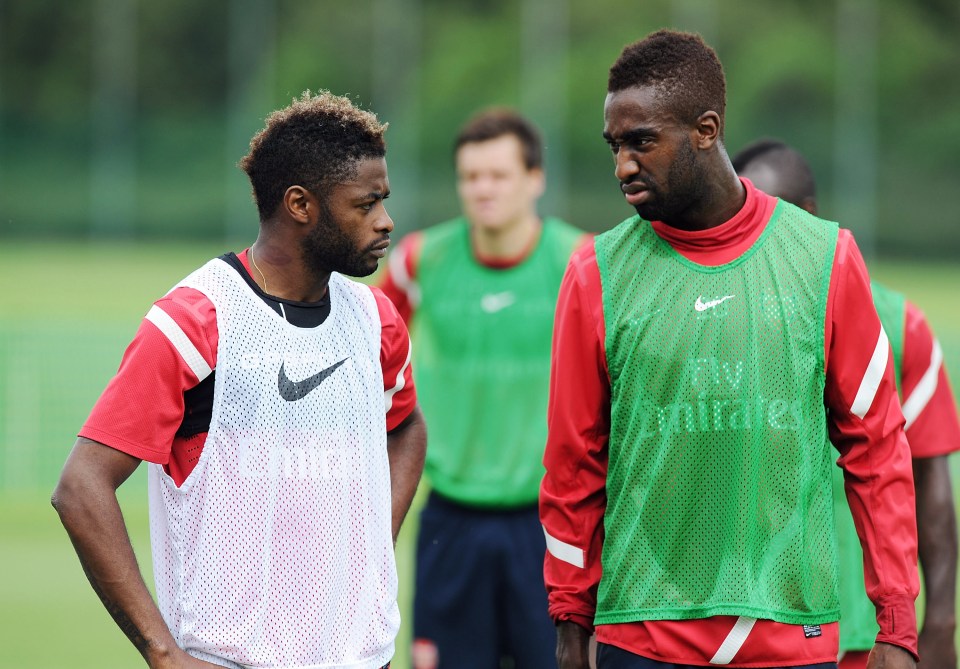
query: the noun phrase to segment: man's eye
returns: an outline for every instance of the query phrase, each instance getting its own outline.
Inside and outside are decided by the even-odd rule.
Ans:
[[[617,154],[620,148],[620,143],[609,143],[609,147],[613,154]]]
[[[361,205],[360,208],[365,211],[369,211],[373,209],[376,203],[375,202],[372,202]]]

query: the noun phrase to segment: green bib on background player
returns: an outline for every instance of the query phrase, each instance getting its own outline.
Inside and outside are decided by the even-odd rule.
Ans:
[[[832,503],[832,448],[826,436],[824,352],[825,311],[839,227],[821,222],[795,207],[780,202],[760,239],[742,256],[729,264],[711,268],[685,260],[636,216],[594,241],[602,282],[608,368],[611,380],[611,418],[605,530],[596,624],[738,615],[798,624],[837,621],[837,552]]]
[[[840,650],[869,650],[874,645],[879,628],[876,622],[876,612],[874,604],[870,601],[865,592],[862,550],[845,495],[842,470],[836,469],[834,477],[834,501],[841,561],[840,598],[841,609]],[[901,368],[906,312],[904,295],[871,281],[873,300],[885,332],[891,344],[897,385],[900,391]]]
[[[553,321],[560,283],[570,256],[582,232],[557,219],[546,219],[536,249],[518,265],[500,270],[478,264],[472,252],[467,221],[460,219],[425,230],[416,275],[422,297],[412,322],[414,364],[419,400],[430,431],[425,470],[434,491],[460,503],[479,506],[506,507],[536,504],[543,472],[542,455],[546,439],[546,416]]]

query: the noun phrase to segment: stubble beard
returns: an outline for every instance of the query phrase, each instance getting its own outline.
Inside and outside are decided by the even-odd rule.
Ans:
[[[648,221],[660,221],[668,224],[682,218],[683,214],[696,204],[704,191],[706,178],[701,165],[697,164],[696,155],[690,140],[682,145],[668,172],[666,193],[655,184],[648,185],[653,196],[650,203],[636,205],[635,209],[641,218]]]
[[[334,271],[351,277],[365,277],[373,273],[377,268],[376,260],[367,260],[366,254],[356,248],[354,242],[344,234],[325,202],[321,201],[318,222],[311,234],[302,241],[301,248],[304,264],[315,277],[322,277]]]

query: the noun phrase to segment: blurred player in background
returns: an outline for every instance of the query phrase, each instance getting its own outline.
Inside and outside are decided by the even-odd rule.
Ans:
[[[960,422],[942,358],[941,348],[922,312],[902,295],[873,281],[871,285],[876,308],[892,346],[898,389],[906,422],[906,434],[912,452],[916,494],[919,558],[924,578],[924,621],[919,637],[920,669],[956,669],[955,631],[956,603],[957,535],[954,501],[947,455],[960,450]],[[842,481],[836,469],[835,496],[841,554],[841,616],[840,627],[841,669],[865,668],[868,651],[876,635],[873,607],[864,591],[862,554],[847,506],[842,499]],[[775,139],[762,139],[743,148],[731,161],[740,176],[750,179],[756,188],[818,215],[814,174],[803,156],[793,148]]]
[[[811,214],[792,206],[784,207],[737,176],[724,149],[725,77],[716,53],[697,35],[662,30],[626,47],[609,71],[603,134],[611,150],[621,194],[638,213],[574,254],[561,287],[556,318],[541,515],[549,546],[544,568],[551,615],[558,623],[558,661],[561,669],[586,669],[589,634],[595,627],[600,669],[664,669],[716,665],[736,667],[836,667],[839,634],[838,571],[832,495],[833,441],[846,475],[850,505],[864,540],[869,591],[881,629],[871,655],[871,669],[914,668],[917,649],[915,607],[918,585],[913,479],[889,346],[872,303],[867,272],[851,234],[835,225],[814,225]]]
[[[418,392],[431,435],[425,471],[432,488],[421,515],[416,560],[413,657],[415,668],[489,669],[505,658],[518,669],[554,667],[555,628],[547,613],[542,570],[545,544],[537,513],[538,487],[541,480],[552,322],[561,277],[572,251],[586,236],[557,218],[540,218],[536,206],[545,186],[540,135],[531,122],[510,109],[494,108],[479,112],[464,125],[455,141],[455,164],[462,217],[406,236],[392,255],[382,287],[410,326],[415,348]]]
[[[124,356],[119,371],[95,405],[65,465],[52,499],[91,583],[108,611],[152,667],[311,667],[377,669],[390,661],[399,624],[393,544],[421,477],[426,435],[411,376],[409,334],[391,302],[377,290],[343,277],[370,275],[385,254],[393,224],[382,203],[389,193],[383,126],[372,113],[355,108],[349,99],[325,93],[305,94],[269,117],[240,163],[252,184],[260,219],[259,235],[251,248],[209,261],[153,305]],[[157,605],[142,580],[115,492],[144,459],[149,462],[150,519]]]

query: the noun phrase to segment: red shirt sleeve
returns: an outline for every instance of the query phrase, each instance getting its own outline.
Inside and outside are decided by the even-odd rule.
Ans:
[[[416,232],[404,237],[390,256],[386,270],[377,285],[396,307],[403,321],[409,325],[411,319],[420,301],[420,294],[416,279],[417,274],[416,270],[423,238],[422,232]]]
[[[142,322],[133,340],[124,353],[119,369],[98,400],[80,432],[80,436],[94,440],[143,460],[160,464],[170,463],[175,434],[183,419],[185,391],[194,387],[216,366],[218,334],[214,305],[202,293],[190,288],[177,288],[156,302]]]
[[[387,428],[388,432],[397,427],[413,410],[417,403],[411,363],[411,344],[407,328],[396,307],[379,288],[371,287],[376,300],[381,323],[381,346],[380,361],[383,373]]]
[[[907,301],[901,372],[901,392],[903,412],[906,420],[906,433],[914,458],[930,458],[960,451],[960,424],[955,401],[943,362],[942,350],[921,310]]]
[[[828,300],[826,343],[826,404],[829,409],[830,438],[841,454],[838,464],[844,469],[846,494],[863,549],[866,592],[875,605],[880,631],[876,640],[901,646],[917,656],[917,637],[915,601],[919,591],[915,502],[910,452],[903,430],[904,421],[896,390],[891,349],[873,305],[867,270],[852,235],[846,230],[840,230]]]
[[[571,620],[592,631],[598,585],[601,577],[601,553],[603,541],[603,515],[606,504],[605,486],[608,456],[610,383],[606,365],[600,277],[593,244],[585,244],[573,254],[560,287],[554,330],[551,377],[548,407],[548,434],[544,458],[546,472],[540,490],[540,515],[547,541],[544,574],[550,614],[555,621]]]

